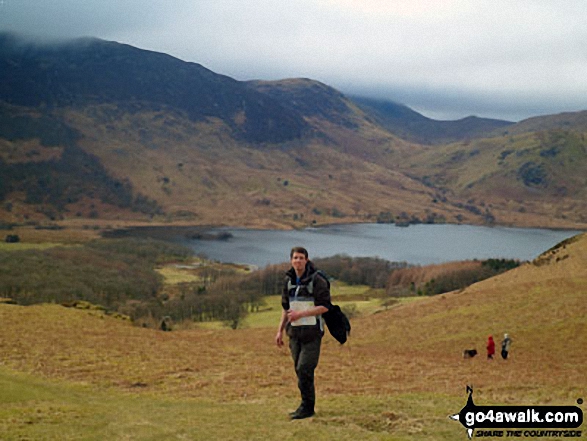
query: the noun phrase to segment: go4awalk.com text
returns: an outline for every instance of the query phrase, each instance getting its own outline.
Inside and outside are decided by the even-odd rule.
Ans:
[[[458,421],[465,427],[469,438],[494,437],[538,438],[545,437],[570,438],[578,438],[582,436],[583,410],[577,406],[478,406],[473,401],[473,389],[468,386],[467,391],[469,396],[466,404],[459,413],[449,416],[453,420]],[[576,404],[583,404],[583,399],[578,399]]]
[[[582,431],[578,430],[476,430],[474,434],[475,438],[486,437],[495,437],[538,438],[544,437],[573,438],[578,438],[582,436]]]

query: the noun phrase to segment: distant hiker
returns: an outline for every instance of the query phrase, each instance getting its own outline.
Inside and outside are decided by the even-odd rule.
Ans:
[[[330,304],[330,294],[329,285],[326,279],[317,273],[315,266],[308,258],[308,253],[306,249],[301,247],[295,247],[290,251],[291,268],[287,271],[282,294],[282,304],[283,310],[275,341],[278,347],[283,347],[283,330],[285,329],[289,339],[289,346],[293,360],[301,396],[301,404],[295,411],[289,414],[291,419],[303,419],[313,416],[315,412],[315,400],[314,371],[318,364],[322,337],[324,333],[324,325],[321,315],[327,311]]]
[[[495,353],[495,343],[493,338],[491,335],[488,337],[487,348],[487,358],[492,360]]]
[[[508,334],[504,334],[504,339],[501,344],[501,356],[505,361],[508,357],[509,352],[511,344],[511,340]]]

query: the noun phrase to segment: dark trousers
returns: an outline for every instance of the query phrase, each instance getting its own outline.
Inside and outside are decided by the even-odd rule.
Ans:
[[[294,338],[290,338],[289,345],[293,360],[296,373],[298,380],[298,385],[301,395],[301,405],[304,409],[313,411],[315,403],[314,371],[318,364],[321,344],[321,336],[309,342],[302,342],[298,339]]]

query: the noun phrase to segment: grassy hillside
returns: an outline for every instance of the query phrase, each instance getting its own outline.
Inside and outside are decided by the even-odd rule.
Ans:
[[[535,132],[528,132],[435,147],[413,156],[406,161],[406,167],[430,185],[444,188],[452,194],[465,201],[465,209],[499,219],[507,219],[514,224],[539,225],[542,221],[537,220],[550,215],[552,223],[561,225],[584,224],[587,220],[587,174],[587,143],[584,132],[573,130],[552,129]]]
[[[3,334],[0,343],[0,383],[7,386],[0,389],[2,432],[10,439],[155,439],[159,437],[199,439],[358,439],[400,440],[415,439],[453,440],[465,436],[462,426],[446,418],[466,404],[465,385],[473,384],[477,404],[548,404],[574,405],[587,389],[584,368],[587,362],[587,310],[587,235],[566,242],[525,265],[464,290],[414,302],[405,302],[380,313],[355,319],[350,345],[341,347],[327,336],[317,374],[318,396],[317,417],[299,422],[287,422],[286,413],[297,405],[295,379],[288,351],[272,345],[276,324],[233,331],[197,329],[165,333],[136,327],[94,311],[71,310],[55,305],[26,306],[0,305]],[[482,357],[487,336],[492,333],[498,342],[505,331],[513,338],[511,359],[487,361]],[[468,361],[461,358],[462,349],[476,347],[482,355]]]
[[[234,140],[222,122],[192,123],[178,113],[160,112],[141,112],[129,115],[112,106],[90,107],[83,112],[71,111],[66,114],[66,121],[83,134],[80,144],[84,150],[97,157],[116,179],[128,178],[134,190],[159,204],[169,220],[222,225],[245,225],[261,227],[297,226],[338,222],[374,221],[382,214],[394,221],[416,219],[423,222],[495,223],[528,226],[579,228],[587,224],[585,205],[585,144],[581,135],[575,132],[549,132],[533,133],[426,148],[412,146],[362,119],[360,111],[350,106],[345,116],[357,126],[349,127],[319,116],[308,117],[315,130],[327,135],[285,145],[260,145],[243,144]]]
[[[170,219],[218,225],[253,225],[262,227],[292,225],[310,225],[314,223],[366,221],[374,220],[380,212],[392,212],[396,217],[405,212],[424,220],[434,212],[439,217],[452,220],[459,214],[475,220],[475,216],[450,204],[433,203],[436,191],[377,161],[390,154],[361,146],[362,135],[341,127],[330,131],[330,135],[341,140],[325,142],[317,138],[285,145],[255,145],[239,143],[232,138],[228,129],[219,121],[192,123],[179,113],[159,112],[145,112],[129,115],[111,106],[99,106],[82,112],[69,111],[66,116],[68,124],[78,128],[83,135],[80,145],[87,151],[96,156],[115,177],[128,177],[134,189],[159,203]],[[393,147],[397,141],[393,138],[388,144]],[[360,161],[357,156],[369,156]]]
[[[508,134],[512,135],[516,134],[532,132],[538,132],[548,130],[573,130],[582,133],[587,132],[587,111],[581,111],[579,112],[566,112],[558,114],[540,116],[529,118],[513,125],[499,129],[494,131],[494,135],[499,136],[499,135]]]
[[[127,177],[113,178],[97,157],[83,150],[79,145],[81,134],[69,125],[58,115],[10,105],[0,102],[0,199],[1,205],[0,216],[4,221],[51,220],[63,219],[65,212],[70,216],[92,218],[112,210],[127,216],[133,211],[142,215],[160,212],[157,204],[134,191]]]
[[[261,227],[298,226],[336,222],[374,221],[381,212],[409,218],[454,220],[459,214],[474,223],[480,220],[464,210],[447,203],[434,203],[435,191],[398,171],[387,167],[383,160],[399,153],[405,146],[390,135],[376,134],[385,144],[387,150],[363,148],[365,136],[375,136],[373,127],[362,127],[360,131],[336,126],[324,119],[321,129],[330,130],[329,142],[317,137],[290,144],[248,144],[234,139],[230,128],[220,120],[192,121],[181,112],[143,110],[130,113],[116,105],[100,105],[54,112],[50,117],[32,113],[24,108],[9,107],[21,114],[18,134],[7,134],[0,141],[0,200],[0,220],[16,223],[83,219],[176,221],[195,224],[246,225]],[[45,120],[75,135],[65,149],[43,129]],[[6,119],[6,127],[15,128]],[[36,127],[36,131],[27,130],[30,125]]]

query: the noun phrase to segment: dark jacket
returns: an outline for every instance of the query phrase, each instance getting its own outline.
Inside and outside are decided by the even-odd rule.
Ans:
[[[285,277],[282,295],[282,306],[284,310],[290,310],[290,302],[298,299],[312,301],[314,306],[322,306],[329,308],[331,304],[329,284],[322,275],[316,273],[317,270],[312,262],[308,261],[306,265],[306,269],[300,280],[299,286],[296,283],[296,274],[293,267],[288,270]],[[311,341],[323,335],[324,329],[322,318],[317,316],[315,325],[307,326],[292,326],[289,322],[286,327],[286,333],[291,338],[296,338],[305,341]],[[311,294],[307,286],[313,283],[313,289]]]

